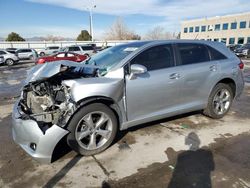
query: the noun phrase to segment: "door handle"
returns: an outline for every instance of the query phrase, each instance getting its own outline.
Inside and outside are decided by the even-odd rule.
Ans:
[[[169,78],[172,79],[179,79],[180,77],[181,76],[177,73],[174,73],[170,75]]]
[[[210,71],[217,71],[217,66],[215,65],[213,65],[209,67]]]

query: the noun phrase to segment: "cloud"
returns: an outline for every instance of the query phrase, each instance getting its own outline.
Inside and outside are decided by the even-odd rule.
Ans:
[[[179,1],[171,0],[128,0],[124,1],[114,0],[95,0],[94,2],[89,0],[28,0],[26,1],[37,3],[51,4],[52,5],[65,7],[73,9],[82,10],[86,11],[87,7],[92,7],[96,4],[95,13],[100,13],[100,14],[120,16],[133,15],[140,14],[138,15],[157,16],[163,17],[165,21],[156,23],[153,25],[163,25],[169,29],[167,30],[175,31],[180,29],[180,21],[193,18],[207,17],[235,13],[250,11],[250,0],[205,0],[177,0]]]

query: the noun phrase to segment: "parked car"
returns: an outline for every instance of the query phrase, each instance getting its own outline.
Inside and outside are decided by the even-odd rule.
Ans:
[[[38,54],[37,53],[34,49],[30,49],[29,48],[25,49],[19,49],[16,51],[16,55],[18,56],[20,60],[36,60],[38,58]]]
[[[50,162],[53,151],[58,142],[65,136],[70,147],[81,155],[93,155],[103,151],[112,143],[118,130],[124,130],[136,125],[168,117],[193,111],[202,110],[205,115],[215,119],[221,118],[227,114],[235,98],[239,97],[243,90],[244,86],[242,71],[244,64],[223,43],[193,40],[171,40],[169,41],[143,41],[124,44],[109,48],[91,57],[82,64],[66,61],[59,61],[36,66],[31,70],[27,78],[20,98],[15,104],[13,114],[13,125],[12,130],[14,141],[20,145],[26,152],[39,161],[44,162]]]
[[[19,59],[16,55],[6,51],[7,50],[0,50],[0,55],[3,59],[1,64],[5,64],[9,66],[13,65],[19,61]]]
[[[17,49],[18,48],[6,48],[6,51],[11,52],[9,53],[15,54]]]
[[[74,45],[72,46],[71,46],[63,48],[63,51],[68,52],[72,52],[84,55],[91,56],[96,53],[96,50],[94,45]]]
[[[231,51],[236,52],[234,51],[242,46],[243,45],[239,44],[234,44],[232,45],[228,45],[228,47]]]
[[[50,55],[58,52],[60,48],[59,46],[50,46],[48,47],[47,47],[43,49],[38,52],[40,56]]]
[[[42,57],[41,57],[37,60],[36,64],[44,64],[46,62],[52,62],[62,60],[67,60],[77,62],[81,62],[87,59],[89,57],[85,55],[82,55],[70,52],[59,52],[50,56]]]
[[[250,57],[250,43],[246,44],[245,44],[239,48],[238,47],[235,51],[235,54],[240,57]]]
[[[3,64],[4,64],[4,57],[2,56],[0,56],[0,65]]]

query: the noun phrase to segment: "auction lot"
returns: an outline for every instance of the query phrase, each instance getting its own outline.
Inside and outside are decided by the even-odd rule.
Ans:
[[[13,141],[11,135],[11,115],[12,107],[20,92],[20,88],[28,70],[35,64],[31,62],[24,62],[11,67],[3,66],[0,67],[0,139],[1,146],[0,153],[0,187],[117,187],[186,187],[186,185],[191,185],[197,187],[230,188],[230,187],[243,188],[250,187],[250,90],[250,60],[243,60],[245,63],[244,75],[246,83],[244,92],[240,98],[235,101],[231,110],[227,116],[220,120],[212,120],[196,112],[141,125],[126,131],[120,132],[114,144],[104,152],[95,156],[85,157],[80,156],[67,148],[59,145],[55,153],[57,160],[51,164],[41,164],[35,161],[30,157],[18,146]],[[201,148],[194,151],[189,150],[189,144]],[[199,182],[199,185],[193,185],[192,182]]]

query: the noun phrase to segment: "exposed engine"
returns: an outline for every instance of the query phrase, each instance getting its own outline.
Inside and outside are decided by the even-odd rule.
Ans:
[[[65,119],[69,114],[72,110],[73,104],[70,100],[69,92],[69,88],[55,81],[48,80],[50,81],[46,81],[37,83],[31,83],[24,88],[23,93],[22,99],[20,103],[25,114],[34,119],[38,122],[43,123],[47,123],[64,125],[67,118]]]
[[[33,119],[37,122],[40,127],[49,126],[55,124],[60,126],[64,126],[67,122],[70,117],[73,113],[75,109],[75,105],[73,101],[71,101],[70,94],[70,88],[63,84],[63,80],[80,78],[93,77],[97,76],[97,69],[88,69],[80,67],[74,67],[62,66],[61,71],[57,74],[49,78],[29,83],[23,89],[22,96],[19,104],[21,108],[24,113],[22,118]]]

